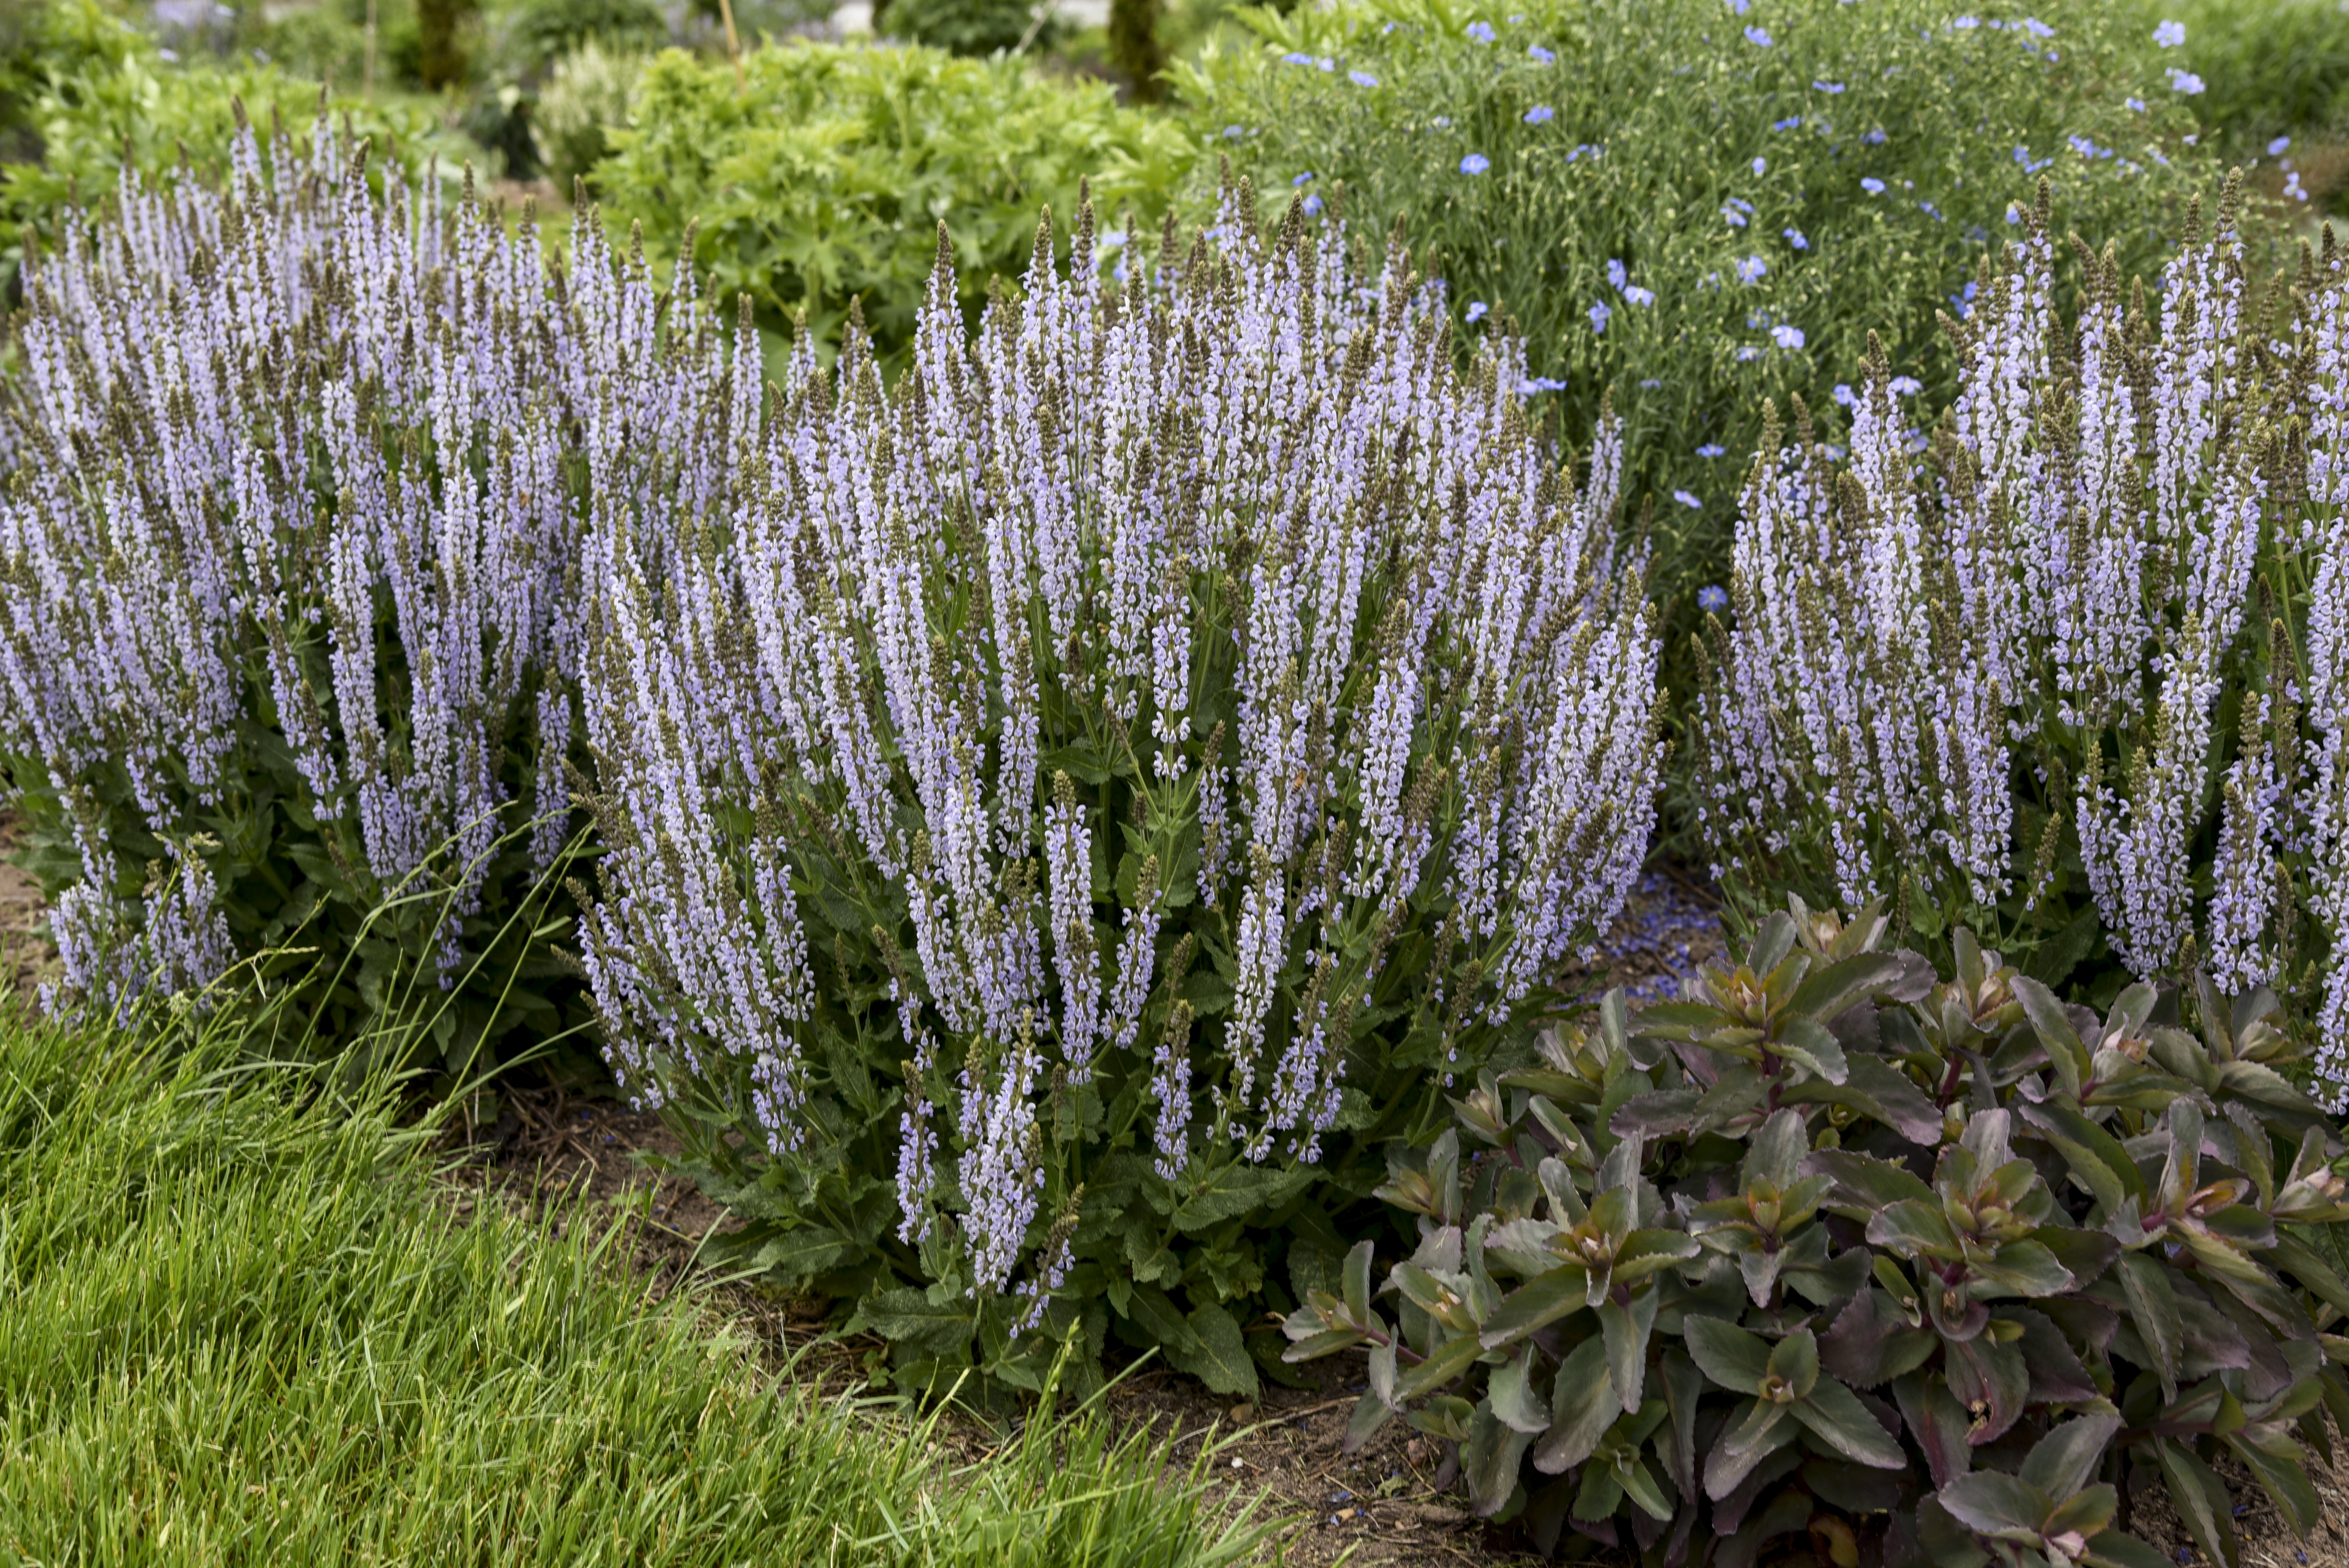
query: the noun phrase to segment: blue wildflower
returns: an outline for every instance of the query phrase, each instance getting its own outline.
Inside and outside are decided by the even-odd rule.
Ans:
[[[1624,287],[1621,292],[1628,303],[1643,307],[1652,305],[1656,297],[1651,291],[1640,285],[1631,284]]]
[[[1767,263],[1756,253],[1736,262],[1734,270],[1741,282],[1749,284],[1756,283],[1768,273]]]
[[[1688,490],[1683,489],[1673,491],[1673,498],[1682,504],[1692,509],[1702,509],[1703,503],[1699,498]]]
[[[1349,72],[1350,79],[1356,85],[1365,88],[1375,88],[1381,85],[1378,78],[1363,71],[1356,70]]]
[[[1488,313],[1488,306],[1485,301],[1472,301],[1467,307],[1464,315],[1465,322],[1472,324],[1483,319]]]
[[[1472,176],[1481,175],[1490,169],[1490,161],[1488,158],[1479,153],[1471,153],[1463,158],[1459,165],[1460,173]]]
[[[1846,90],[1846,85],[1839,82],[1831,82],[1815,79],[1811,85],[1814,90],[1831,95],[1840,94]]]
[[[1766,157],[1756,157],[1752,163],[1752,169],[1754,175],[1758,177],[1765,173],[1767,166]]]
[[[1774,41],[1769,34],[1759,26],[1749,25],[1744,29],[1744,35],[1749,43],[1763,47],[1772,46]]]
[[[1783,131],[1797,128],[1802,124],[1801,117],[1795,116],[1774,122],[1771,128],[1774,131]]]
[[[2186,42],[2186,31],[2182,24],[2173,19],[2162,21],[2156,28],[2153,36],[2156,43],[2163,48],[2181,46]]]
[[[1889,389],[1896,396],[1913,396],[1922,391],[1921,384],[1912,377],[1901,376],[1893,378],[1889,384]]]
[[[1872,177],[1864,177],[1860,182],[1862,189],[1869,194],[1879,194],[1886,189],[1885,181]]]
[[[1611,316],[1610,307],[1602,301],[1589,307],[1588,315],[1592,323],[1595,332],[1603,334]]]
[[[1782,237],[1785,239],[1794,249],[1806,251],[1809,248],[1806,237],[1797,229],[1790,227],[1782,232]]]
[[[1478,21],[1470,24],[1466,29],[1467,35],[1481,43],[1489,44],[1495,41],[1496,36],[1495,30],[1488,23]]]
[[[1696,456],[1705,459],[1717,459],[1724,454],[1725,449],[1716,443],[1708,443],[1696,449]]]
[[[1539,45],[1529,46],[1528,51],[1529,57],[1538,64],[1547,66],[1554,63],[1556,58],[1554,52]]]
[[[1537,105],[1529,108],[1523,117],[1525,123],[1537,125],[1547,123],[1555,119],[1555,111],[1552,107],[1546,105]]]
[[[2280,156],[2289,149],[2291,142],[2290,136],[2281,136],[2276,138],[2267,145],[2266,151],[2269,156]]]
[[[1315,171],[1308,170],[1297,175],[1292,181],[1293,187],[1301,186],[1314,180],[1316,176]]]
[[[1718,585],[1708,585],[1699,590],[1697,600],[1700,609],[1709,614],[1719,614],[1726,610],[1729,604],[1729,597],[1724,589]]]
[[[1772,337],[1782,349],[1797,350],[1804,347],[1806,340],[1803,329],[1790,325],[1781,324],[1772,328]]]

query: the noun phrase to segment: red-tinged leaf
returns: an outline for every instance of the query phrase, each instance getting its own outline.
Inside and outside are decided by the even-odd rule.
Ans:
[[[1528,1281],[1506,1296],[1481,1326],[1482,1342],[1485,1348],[1497,1350],[1526,1337],[1537,1330],[1585,1308],[1588,1284],[1588,1272],[1579,1265],[1566,1264]]]
[[[1342,1445],[1344,1453],[1354,1453],[1396,1413],[1374,1393],[1366,1392],[1357,1402],[1350,1417]]]
[[[2240,1563],[2232,1525],[2230,1500],[2220,1479],[2201,1459],[2175,1439],[2162,1438],[2154,1442],[2156,1458],[2168,1483],[2168,1497],[2173,1508],[2204,1552],[2227,1568],[2239,1568]]]
[[[2081,1560],[2085,1568],[2175,1568],[2174,1564],[2158,1551],[2130,1536],[2108,1530],[2093,1538],[2088,1544],[2088,1554]]]
[[[1982,1471],[1960,1478],[1940,1489],[1937,1495],[1941,1507],[1967,1527],[1993,1539],[2037,1544],[2043,1524],[2054,1511],[2054,1502],[2044,1492],[2016,1477],[1993,1471]]]
[[[1913,1373],[1894,1384],[1894,1394],[1909,1432],[1923,1452],[1936,1488],[1945,1487],[1971,1470],[1971,1449],[1967,1440],[1970,1416],[1940,1377]]]
[[[2144,1253],[2125,1253],[2115,1264],[2129,1305],[2131,1325],[2154,1358],[2166,1399],[2175,1401],[2182,1347],[2178,1300],[2162,1263]]]
[[[1907,1199],[1927,1203],[1935,1202],[1931,1188],[1904,1166],[1858,1152],[1837,1149],[1813,1151],[1805,1157],[1801,1165],[1805,1174],[1824,1174],[1833,1179],[1835,1202],[1870,1214]]]
[[[1734,1491],[1751,1471],[1774,1451],[1793,1441],[1800,1425],[1790,1417],[1789,1407],[1756,1398],[1723,1433],[1707,1464],[1704,1483],[1705,1493],[1718,1501]]]
[[[2049,1318],[2033,1308],[2008,1306],[2002,1309],[2001,1315],[2022,1325],[2024,1331],[2019,1343],[2029,1377],[2029,1401],[2034,1404],[2064,1405],[2083,1403],[2099,1398],[2100,1390],[2068,1341]]]
[[[2035,1444],[2023,1462],[2020,1477],[2059,1503],[2071,1498],[2088,1483],[2102,1460],[2111,1439],[2124,1424],[2118,1414],[2084,1414],[2054,1428]]]
[[[1808,974],[1788,1002],[1789,1011],[1829,1021],[1857,1000],[1895,985],[1901,978],[1906,965],[1900,958],[1891,954],[1864,954],[1825,965]]]
[[[1845,1382],[1861,1387],[1873,1387],[1920,1366],[1939,1342],[1930,1330],[1910,1326],[1888,1295],[1871,1286],[1857,1291],[1819,1342],[1822,1368]]]
[[[1887,1206],[1869,1221],[1866,1233],[1868,1241],[1906,1257],[1927,1256],[1950,1260],[1959,1255],[1955,1235],[1937,1203],[1909,1199]]]
[[[2029,1374],[2018,1344],[1999,1345],[1986,1334],[1963,1342],[1946,1342],[1946,1372],[1951,1392],[1971,1413],[1979,1412],[1978,1419],[1970,1424],[1969,1441],[1978,1447],[2004,1434],[2021,1416],[2029,1394]]]

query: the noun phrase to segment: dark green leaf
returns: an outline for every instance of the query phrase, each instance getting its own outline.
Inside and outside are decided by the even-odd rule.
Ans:
[[[1228,1310],[1218,1305],[1209,1304],[1195,1308],[1185,1319],[1195,1340],[1195,1347],[1168,1345],[1164,1349],[1171,1364],[1198,1378],[1213,1392],[1256,1399],[1259,1391],[1257,1371],[1246,1347],[1238,1324]]]
[[[2037,1544],[2041,1526],[2054,1510],[2053,1501],[2042,1491],[2019,1478],[1993,1471],[1981,1471],[1961,1477],[1940,1489],[1937,1495],[1941,1506],[1966,1526],[1992,1538]]]
[[[1714,1383],[1735,1393],[1753,1394],[1760,1388],[1768,1374],[1769,1348],[1760,1337],[1717,1318],[1692,1315],[1685,1319],[1682,1333],[1690,1356]]]
[[[1844,1457],[1873,1468],[1894,1470],[1904,1468],[1908,1461],[1898,1441],[1889,1434],[1855,1394],[1833,1378],[1820,1378],[1806,1397],[1791,1407],[1795,1417]]]
[[[2064,1502],[2086,1485],[2098,1468],[2108,1443],[2124,1424],[2118,1413],[2094,1413],[2078,1416],[2052,1429],[2026,1455],[2020,1471],[2020,1478],[2055,1502]]]
[[[901,1287],[882,1292],[860,1304],[850,1327],[875,1332],[910,1350],[941,1359],[949,1359],[967,1353],[976,1332],[975,1317],[968,1303],[956,1299],[938,1305],[931,1304],[924,1289]]]
[[[1549,1430],[1534,1450],[1534,1465],[1544,1473],[1557,1474],[1586,1460],[1621,1410],[1606,1371],[1604,1341],[1595,1336],[1577,1346],[1561,1363],[1554,1386]]]

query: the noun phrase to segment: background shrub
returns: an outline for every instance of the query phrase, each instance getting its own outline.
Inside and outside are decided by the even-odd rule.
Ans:
[[[981,57],[1012,50],[1025,42],[1034,44],[1051,25],[1048,18],[1040,26],[1035,6],[1025,0],[890,0],[881,24],[891,36],[938,48],[957,56]]]
[[[2148,31],[2168,21],[2183,27],[2183,40],[2174,46],[2174,63],[2193,72],[2206,86],[2191,106],[2207,125],[2221,136],[2230,156],[2254,159],[2278,135],[2305,139],[2349,132],[2349,15],[2335,0],[2173,0],[2164,5],[2140,1],[2138,26]]]
[[[2164,60],[2133,11],[2064,0],[2028,17],[1892,0],[1849,5],[1709,0],[1624,0],[1486,7],[1459,0],[1362,0],[1248,17],[1264,40],[1254,50],[1213,49],[1177,76],[1195,134],[1268,190],[1298,185],[1379,226],[1404,213],[1466,336],[1518,326],[1536,387],[1553,389],[1569,431],[1587,432],[1610,387],[1637,457],[1628,490],[1658,505],[1659,598],[1682,611],[1725,563],[1728,522],[1764,397],[1804,393],[1829,441],[1839,439],[1831,389],[1858,362],[1870,330],[1937,400],[1951,385],[1934,314],[1960,310],[1976,259],[2044,171],[2073,221],[2122,246],[2124,266],[2149,261],[2175,232],[2203,154],[2179,142],[2195,122],[2158,67]],[[1186,190],[1197,198],[1215,175],[1201,168]]]
[[[2210,1459],[2238,1461],[2304,1537],[2320,1517],[2302,1442],[2327,1452],[2326,1417],[2349,1418],[2349,1387],[2323,1347],[2349,1305],[2324,1230],[2348,1214],[2327,1118],[2274,1070],[2293,1051],[2263,991],[2230,1005],[2205,982],[2186,996],[2134,985],[2105,1017],[2058,999],[1960,934],[1948,981],[1914,954],[1876,952],[1888,923],[1872,908],[1848,926],[1794,902],[1762,923],[1751,950],[1628,1023],[1618,994],[1597,1031],[1548,1036],[1539,1066],[1480,1081],[1427,1155],[1400,1154],[1384,1195],[1418,1216],[1418,1249],[1387,1276],[1392,1322],[1372,1303],[1369,1243],[1288,1324],[1295,1359],[1366,1345],[1370,1382],[1349,1429],[1352,1447],[1399,1410],[1455,1450],[1479,1513],[1521,1518],[1547,1548],[1568,1527],[1670,1559],[1743,1565],[1788,1534],[1820,1559],[1961,1565],[2034,1561],[2150,1568],[2165,1559],[2126,1535],[2116,1486],[2159,1486],[2214,1561],[2237,1563],[2232,1501]]]
[[[1488,356],[1456,381],[1442,322],[1415,303],[1400,250],[1375,281],[1350,271],[1343,232],[1292,211],[1275,239],[1233,205],[1206,241],[1105,292],[1083,211],[1064,280],[1040,231],[1022,299],[999,302],[969,341],[943,248],[907,377],[885,390],[854,335],[831,381],[803,343],[727,527],[678,552],[666,585],[619,539],[599,572],[587,714],[602,847],[584,954],[616,1077],[695,1130],[689,1169],[750,1223],[726,1254],[854,1308],[849,1322],[893,1339],[902,1383],[945,1386],[974,1362],[999,1382],[1034,1389],[1065,1347],[1089,1373],[1112,1337],[1151,1346],[1218,1391],[1253,1393],[1258,1373],[1242,1326],[1336,1256],[1387,1138],[1426,1133],[1442,1078],[1516,1053],[1572,984],[1564,966],[1609,923],[1646,849],[1656,759],[1652,641],[1635,570],[1616,555],[1616,448],[1602,443],[1582,491],[1530,437],[1508,391],[1517,366]]]
[[[748,89],[738,94],[730,67],[666,53],[638,84],[634,127],[613,137],[619,150],[595,170],[608,221],[640,226],[656,258],[675,255],[689,222],[695,226],[694,258],[719,298],[750,294],[771,341],[801,312],[827,356],[838,343],[851,298],[857,296],[885,368],[902,368],[933,258],[936,224],[945,222],[963,259],[961,305],[974,322],[992,274],[1016,278],[1026,264],[1039,207],[1072,214],[1084,179],[1105,213],[1130,201],[1154,228],[1185,165],[1188,143],[1173,125],[1120,111],[1107,85],[1040,81],[1014,61],[964,61],[921,48],[792,45],[758,50],[746,58]]]
[[[646,56],[616,50],[590,39],[556,60],[537,99],[532,120],[538,158],[559,192],[571,192],[578,180],[591,180],[591,190],[600,194],[601,181],[591,178],[596,165],[610,150],[612,134],[628,124],[629,99],[647,61]]]

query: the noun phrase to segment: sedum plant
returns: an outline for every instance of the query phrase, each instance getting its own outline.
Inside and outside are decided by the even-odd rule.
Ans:
[[[113,1014],[152,994],[201,995],[244,959],[273,986],[300,976],[303,1020],[328,1038],[381,1021],[429,1026],[444,1057],[461,1067],[509,1028],[554,1033],[566,980],[546,948],[566,922],[549,872],[574,832],[562,766],[576,731],[573,683],[584,641],[583,540],[621,514],[649,545],[723,484],[729,409],[756,403],[687,289],[667,302],[585,224],[567,278],[548,273],[534,224],[411,191],[391,169],[370,192],[364,146],[346,146],[323,119],[306,147],[279,135],[267,165],[248,126],[223,187],[151,186],[126,169],[113,222],[70,221],[62,248],[36,263],[19,333],[25,371],[0,396],[0,758],[32,828],[31,864],[53,895],[60,1006]]]
[[[1372,1294],[1370,1243],[1288,1320],[1292,1360],[1366,1347],[1370,1379],[1347,1435],[1355,1446],[1397,1414],[1447,1443],[1480,1513],[1522,1520],[1547,1550],[1569,1528],[1662,1563],[1746,1564],[1792,1545],[1816,1561],[1977,1568],[2150,1568],[2165,1560],[2127,1533],[2127,1494],[2158,1484],[2214,1561],[2238,1563],[2232,1507],[2212,1460],[2231,1457],[2305,1535],[2318,1518],[2303,1444],[2326,1451],[2325,1414],[2346,1418],[2349,1295],[2320,1230],[2349,1215],[2326,1116],[2276,1070],[2293,1052],[2266,991],[2230,1002],[2202,978],[2187,995],[2133,985],[2102,1017],[2058,997],[1960,932],[1946,980],[1916,954],[1880,951],[1890,922],[1874,906],[1848,924],[1794,900],[1763,922],[1743,960],[1683,984],[1684,999],[1627,1016],[1619,993],[1600,1006],[1598,1026],[1547,1033],[1538,1064],[1478,1078],[1429,1150],[1398,1152],[1383,1196],[1416,1218],[1417,1247]]]
[[[2342,512],[2349,440],[2341,408],[2349,380],[2349,276],[2331,240],[2258,304],[2249,297],[2231,182],[2209,229],[2193,224],[2156,288],[2125,288],[2113,258],[2075,242],[2085,282],[2075,320],[2056,314],[2046,201],[1952,334],[1963,364],[1961,395],[1930,438],[1907,427],[1878,350],[1853,421],[1849,466],[1832,463],[1798,407],[1792,446],[1774,428],[1747,482],[1728,603],[1710,634],[1711,679],[1697,706],[1695,816],[1735,900],[1750,911],[1780,886],[1817,901],[1887,899],[1899,926],[1942,947],[1961,923],[1987,934],[2034,976],[2107,1002],[2131,978],[2175,980],[2203,965],[2230,995],[2270,985],[2304,1002],[2325,1042],[2317,1068],[2337,1099],[2349,1026],[2349,969],[2332,955],[2342,938],[2349,660],[2333,610],[2349,559]]]
[[[1485,356],[1464,380],[1398,240],[1366,275],[1342,227],[1289,214],[1263,233],[1243,188],[1216,230],[1104,288],[1088,206],[1063,275],[1040,227],[1021,296],[998,294],[971,337],[944,232],[907,377],[885,390],[859,334],[832,377],[803,336],[757,442],[744,446],[745,504],[680,545],[665,583],[615,536],[596,560],[586,712],[603,856],[583,954],[622,1083],[690,1127],[701,1179],[752,1222],[734,1245],[748,1264],[854,1306],[852,1322],[894,1340],[901,1380],[923,1385],[976,1363],[999,1382],[1034,1387],[1064,1351],[1090,1367],[1112,1336],[1153,1345],[1220,1390],[1254,1390],[1257,1371],[1241,1328],[1300,1271],[1317,1279],[1342,1252],[1341,1220],[1376,1187],[1383,1141],[1433,1130],[1441,1078],[1529,1053],[1533,1024],[1565,1001],[1567,965],[1609,923],[1646,848],[1658,756],[1651,632],[1633,556],[1618,550],[1612,435],[1580,485],[1527,430],[1508,357]]]

